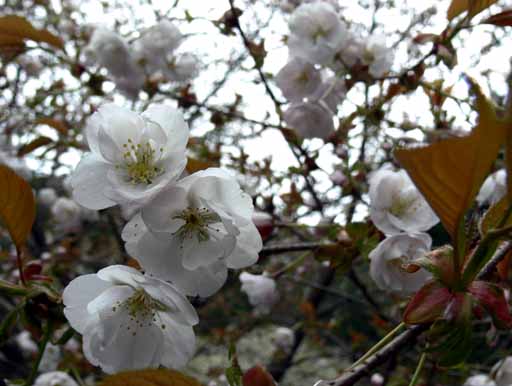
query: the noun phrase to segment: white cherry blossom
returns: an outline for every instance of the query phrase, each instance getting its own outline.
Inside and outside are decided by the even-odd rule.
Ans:
[[[88,44],[84,49],[87,65],[97,64],[98,66],[106,68],[111,76],[115,79],[130,79],[134,82],[141,83],[141,74],[136,65],[128,45],[124,39],[115,32],[102,27],[97,27],[94,31]]]
[[[178,179],[186,164],[185,151],[189,133],[182,114],[174,108],[163,104],[153,104],[141,115],[113,104],[105,104],[89,119],[86,129],[86,136],[91,152],[83,158],[70,178],[74,199],[81,205],[90,209],[103,209],[118,204],[138,207],[142,205],[172,181]]]
[[[406,270],[408,264],[412,261],[421,257],[430,250],[432,242],[431,238],[427,233],[413,234],[407,234],[403,233],[387,237],[369,254],[370,262],[370,275],[380,289],[400,293],[406,295],[413,293],[419,289],[431,278],[431,274],[427,271],[421,268],[415,272],[411,273]]]
[[[346,42],[347,34],[345,23],[341,20],[336,11],[329,3],[317,1],[319,2],[303,4],[296,9],[291,16],[289,22],[290,35],[288,39],[288,47],[290,52],[290,56],[296,57],[300,57],[312,63],[319,64],[327,64],[332,60],[336,52],[340,50]]]
[[[278,327],[273,334],[273,340],[278,348],[285,352],[289,352],[293,346],[295,342],[295,334],[293,330],[287,327]]]
[[[439,220],[426,201],[410,179],[404,169],[396,172],[384,167],[372,173],[369,177],[370,216],[376,227],[386,234],[396,234],[402,232],[422,232],[428,230],[439,222]]]
[[[192,327],[199,321],[196,312],[186,298],[172,285],[158,279],[145,276],[131,267],[116,265],[102,269],[98,273],[80,276],[67,285],[63,293],[64,313],[72,327],[83,336],[83,348],[85,357],[95,366],[100,366],[107,374],[130,369],[138,369],[162,366],[173,368],[179,368],[185,365],[194,353],[195,345],[195,337]]]
[[[334,133],[333,113],[319,103],[311,102],[304,102],[302,103],[292,103],[283,114],[283,118],[288,125],[292,128],[303,138],[319,138],[326,139]]]
[[[497,386],[508,386],[512,385],[512,356],[508,356],[501,360],[493,366],[492,373],[494,373],[494,378]]]
[[[291,59],[276,75],[275,79],[278,86],[286,99],[292,102],[301,102],[306,97],[312,94],[317,88],[321,82],[321,76],[319,71],[310,63],[301,58],[296,57]]]
[[[239,277],[242,284],[241,290],[246,293],[252,306],[254,306],[256,313],[261,314],[268,314],[273,306],[279,299],[279,294],[276,288],[276,283],[274,279],[264,275],[256,275],[246,272],[242,272]]]
[[[56,201],[58,197],[56,192],[55,189],[51,188],[47,187],[49,188],[43,188],[38,191],[37,194],[38,201],[43,205],[49,207]]]
[[[488,204],[491,205],[495,204],[505,196],[507,187],[507,178],[505,169],[501,169],[488,176],[484,182],[476,198],[476,199],[480,205]]]
[[[183,37],[178,28],[170,20],[164,19],[155,25],[142,32],[142,36],[133,43],[134,55],[138,64],[143,66],[149,75],[159,71],[165,70],[173,56],[174,50],[181,44]]]
[[[58,230],[65,232],[70,232],[79,230],[81,226],[81,213],[82,209],[74,200],[64,197],[59,197],[53,204],[51,207],[51,212],[53,216],[54,221]]]
[[[50,372],[44,373],[38,376],[35,381],[34,386],[78,386],[74,379],[66,373],[61,371],[52,371]]]
[[[251,197],[242,192],[235,178],[221,169],[211,168],[193,174],[169,186],[161,192],[141,210],[141,216],[137,216],[128,223],[123,232],[128,252],[139,261],[146,272],[166,280],[170,280],[187,294],[192,295],[209,296],[218,290],[225,282],[228,268],[239,269],[254,264],[262,247],[261,237],[251,218],[253,210]]]
[[[467,378],[463,385],[464,386],[497,386],[493,379],[492,379],[486,374],[477,374]]]

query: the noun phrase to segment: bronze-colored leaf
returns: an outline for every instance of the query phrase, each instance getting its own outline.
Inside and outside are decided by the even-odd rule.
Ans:
[[[497,156],[499,149],[505,142],[507,127],[504,121],[498,119],[494,108],[482,93],[479,87],[473,84],[473,88],[476,95],[476,109],[479,113],[479,122],[469,135],[463,137],[451,138],[423,147],[415,148],[399,149],[395,151],[395,156],[400,163],[407,171],[414,182],[438,216],[453,240],[457,241],[457,232],[467,210],[472,205],[473,201]]]
[[[191,377],[174,370],[160,369],[148,369],[146,370],[128,371],[109,376],[102,380],[97,386],[202,386],[198,381]]]
[[[493,15],[486,19],[481,22],[480,24],[490,24],[498,26],[512,26],[512,10],[509,9],[500,13]]]
[[[53,142],[54,141],[50,138],[45,136],[40,136],[32,141],[20,147],[17,154],[19,158],[20,157],[30,153],[31,152],[39,148],[47,145]]]
[[[33,26],[28,20],[23,17],[15,15],[8,15],[0,17],[0,45],[17,45],[24,42],[26,39],[38,42],[43,42],[63,50],[64,46],[62,39],[47,30],[43,29],[40,30],[33,27]]]
[[[18,249],[24,244],[31,230],[35,217],[35,201],[31,186],[26,181],[5,165],[0,165],[0,180],[2,187],[0,190],[0,219],[8,231],[14,243]]]
[[[471,18],[489,7],[499,0],[452,0],[447,15],[448,20],[451,20],[464,12],[468,11],[469,15],[469,18]]]
[[[212,167],[218,167],[218,164],[213,162],[205,161],[200,160],[188,157],[187,165],[186,168],[187,172],[192,174],[192,173]]]

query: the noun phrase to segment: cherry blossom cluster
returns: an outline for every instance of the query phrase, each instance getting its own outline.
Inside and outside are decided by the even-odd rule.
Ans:
[[[438,223],[439,220],[426,201],[403,169],[396,172],[386,166],[370,174],[369,179],[370,216],[375,226],[385,234],[386,238],[369,254],[370,262],[370,275],[380,289],[403,295],[410,295],[418,290],[431,278],[431,274],[422,268],[411,272],[407,269],[409,264],[430,251],[432,243],[431,237],[425,232]]]
[[[194,77],[198,71],[196,58],[191,54],[187,53],[177,54],[176,51],[183,41],[184,37],[173,23],[165,19],[142,32],[139,38],[129,44],[124,38],[114,31],[101,27],[96,28],[93,32],[89,42],[84,50],[87,66],[95,65],[106,68],[110,76],[120,91],[128,97],[135,99],[147,76],[151,79],[178,82],[186,81]]]
[[[122,232],[126,250],[141,266],[142,272],[130,267],[119,265],[109,266],[94,274],[79,276],[66,287],[63,294],[64,312],[71,326],[83,336],[83,350],[87,359],[108,373],[124,370],[163,366],[177,368],[184,366],[194,353],[195,337],[192,327],[198,323],[198,316],[186,296],[210,296],[220,289],[226,280],[228,268],[239,269],[255,264],[262,246],[261,236],[252,220],[253,209],[251,197],[242,191],[236,179],[223,169],[211,168],[182,177],[187,162],[186,153],[189,131],[181,112],[165,104],[152,104],[141,114],[107,103],[90,117],[85,132],[90,151],[80,162],[70,179],[74,201],[87,208],[98,210],[118,205],[132,215]]]
[[[356,28],[350,29],[340,14],[340,9],[328,1],[314,1],[303,3],[294,10],[289,19],[289,34],[287,41],[289,52],[289,60],[276,76],[276,83],[291,106],[282,114],[285,122],[297,131],[302,138],[320,138],[325,139],[332,135],[334,130],[333,118],[336,114],[338,105],[342,102],[347,92],[347,88],[343,76],[347,72],[365,73],[361,78],[381,78],[389,71],[393,61],[392,51],[387,48],[385,40],[379,36],[365,36]],[[294,3],[288,1],[285,6],[292,7]]]

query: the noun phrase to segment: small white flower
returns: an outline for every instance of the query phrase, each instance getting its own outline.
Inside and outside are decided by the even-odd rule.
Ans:
[[[493,366],[492,373],[495,373],[494,378],[497,386],[508,386],[512,385],[512,356],[508,356],[501,360]]]
[[[290,35],[288,39],[288,45],[291,56],[300,57],[312,63],[319,64],[328,64],[333,58],[335,53],[340,50],[346,42],[347,34],[345,23],[339,17],[335,9],[329,4],[325,2],[316,2],[301,5],[292,14],[289,21]]]
[[[295,334],[293,330],[289,328],[285,327],[278,327],[275,331],[273,335],[273,340],[278,348],[285,352],[289,352],[293,346],[295,342]]]
[[[86,59],[86,64],[91,65],[96,64],[107,69],[110,74],[114,77],[126,77],[131,75],[136,71],[134,62],[130,52],[129,47],[122,37],[115,32],[102,27],[95,29],[88,44],[84,49]]]
[[[385,380],[383,376],[379,373],[374,373],[371,377],[370,381],[372,386],[379,386],[383,385]]]
[[[44,67],[42,62],[42,58],[31,56],[26,54],[21,56],[17,59],[20,65],[27,74],[28,75],[33,77],[38,76]]]
[[[304,98],[312,94],[317,88],[321,82],[321,76],[319,71],[310,63],[301,58],[296,57],[291,59],[276,75],[275,79],[278,86],[286,99],[292,102],[302,102]]]
[[[141,115],[113,104],[105,104],[89,120],[86,129],[86,136],[91,152],[83,158],[70,178],[74,199],[81,205],[90,209],[103,209],[117,204],[135,206],[141,206],[170,182],[178,178],[186,164],[185,151],[189,132],[181,112],[169,106],[161,104],[153,104]]]
[[[56,192],[55,189],[51,188],[43,188],[38,191],[38,199],[41,204],[45,206],[49,207],[56,201],[58,197]]]
[[[390,69],[393,62],[393,51],[387,47],[384,36],[370,36],[365,42],[364,49],[361,58],[362,63],[368,66],[369,73],[374,77],[379,78],[386,74]]]
[[[371,174],[369,178],[370,216],[373,222],[378,229],[387,234],[396,234],[403,231],[412,233],[425,231],[437,224],[440,221],[404,170],[396,172],[384,167]]]
[[[279,293],[277,292],[275,279],[262,275],[254,275],[247,272],[242,272],[239,277],[242,284],[241,290],[247,294],[250,303],[255,307],[255,311],[260,314],[268,314],[273,306],[279,299]]]
[[[476,198],[476,199],[480,205],[488,204],[493,205],[503,198],[505,196],[507,188],[507,180],[506,171],[503,169],[501,169],[488,176],[484,182]]]
[[[431,274],[422,268],[413,273],[407,272],[407,265],[416,259],[421,257],[430,250],[432,242],[431,237],[427,234],[422,233],[418,234],[399,234],[388,237],[384,240],[369,254],[370,262],[370,275],[380,289],[402,293],[406,295],[416,292],[419,289],[431,278]]]
[[[296,130],[299,135],[304,138],[318,138],[327,139],[334,131],[333,117],[332,112],[327,109],[318,103],[310,102],[306,102],[302,103],[295,103],[289,106],[287,110],[283,112],[283,118],[290,127]]]
[[[320,83],[315,91],[309,98],[310,101],[315,101],[323,107],[328,110],[333,114],[337,111],[337,106],[342,102],[346,95],[346,86],[344,81],[334,76],[325,79],[322,83]]]
[[[142,209],[141,216],[137,216],[128,223],[123,233],[128,252],[136,258],[147,272],[165,280],[170,280],[187,294],[192,295],[209,296],[219,289],[226,280],[227,268],[239,269],[254,264],[262,247],[262,240],[251,218],[253,210],[251,197],[242,192],[235,178],[221,169],[211,168],[193,174],[166,188]]]
[[[15,336],[15,340],[25,356],[29,357],[33,354],[38,352],[38,346],[34,341],[31,336],[30,332],[25,330],[21,332]]]
[[[150,368],[160,366],[178,368],[184,366],[195,352],[195,337],[192,327],[199,321],[196,312],[186,298],[174,287],[168,283],[157,279],[145,276],[133,268],[117,265],[102,269],[96,274],[83,275],[75,279],[65,288],[63,293],[64,313],[72,327],[83,336],[83,348],[85,357],[95,366],[100,366],[106,373],[114,373],[124,370]]]
[[[179,30],[171,21],[164,19],[157,24],[149,28],[143,32],[141,37],[133,43],[136,61],[144,67],[145,67],[149,75],[155,72],[160,71],[166,68],[168,64],[168,59],[172,58],[173,51],[181,44],[183,37]]]
[[[488,375],[484,374],[478,374],[470,377],[464,382],[463,386],[497,386],[496,384]]]
[[[51,212],[57,228],[59,231],[68,232],[79,230],[81,225],[81,208],[76,202],[71,199],[64,197],[59,197],[54,203],[51,208]]]
[[[34,386],[79,386],[67,373],[60,371],[52,371],[39,375],[35,381]]]
[[[199,70],[198,63],[198,58],[193,55],[188,53],[184,53],[173,59],[166,67],[163,72],[167,79],[177,82],[184,82],[189,80],[197,76]]]
[[[51,343],[48,343],[45,348],[39,367],[39,370],[45,372],[53,371],[57,369],[60,362],[62,358],[62,354],[60,346],[55,345]]]

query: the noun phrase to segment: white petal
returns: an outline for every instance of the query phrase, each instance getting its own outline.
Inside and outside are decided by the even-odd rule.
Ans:
[[[94,154],[89,154],[82,159],[71,176],[70,181],[73,191],[73,199],[81,205],[87,208],[97,210],[103,209],[109,207],[114,206],[116,203],[105,196],[104,192],[105,188],[108,183],[107,174],[110,169],[110,165],[102,161],[99,157]]]
[[[138,287],[138,283],[135,278],[142,278],[143,280],[143,275],[137,270],[131,267],[122,265],[113,265],[102,269],[97,273],[98,277],[103,280],[108,281],[115,284],[127,284],[133,287]]]
[[[187,192],[183,189],[177,186],[170,186],[162,191],[152,199],[150,203],[143,208],[141,213],[144,223],[154,232],[158,232],[175,233],[184,224],[184,220],[176,219],[174,217],[180,214],[188,205],[187,196]]]
[[[99,313],[107,309],[111,309],[122,303],[134,294],[134,289],[127,285],[115,285],[102,292],[100,295],[87,304],[87,309],[88,313],[93,314]]]
[[[240,229],[240,234],[237,238],[236,246],[230,256],[226,259],[226,263],[229,268],[236,269],[244,268],[256,263],[263,245],[260,233],[253,223],[250,223]]]
[[[70,324],[74,329],[81,334],[89,322],[96,319],[96,317],[87,311],[87,304],[98,296],[113,285],[100,279],[94,274],[90,274],[77,277],[67,285],[63,292],[63,302],[65,306],[64,313]]]
[[[166,367],[176,368],[178,369],[186,365],[187,363],[193,356],[195,351],[195,336],[192,328],[191,327],[176,323],[169,315],[164,314],[160,314],[160,319],[165,326],[163,333],[163,355],[161,360],[161,364]]]
[[[189,130],[181,112],[173,107],[162,104],[154,104],[149,106],[143,114],[144,117],[157,123],[164,130],[167,135],[167,143],[165,149],[171,153],[184,151],[188,142]]]

